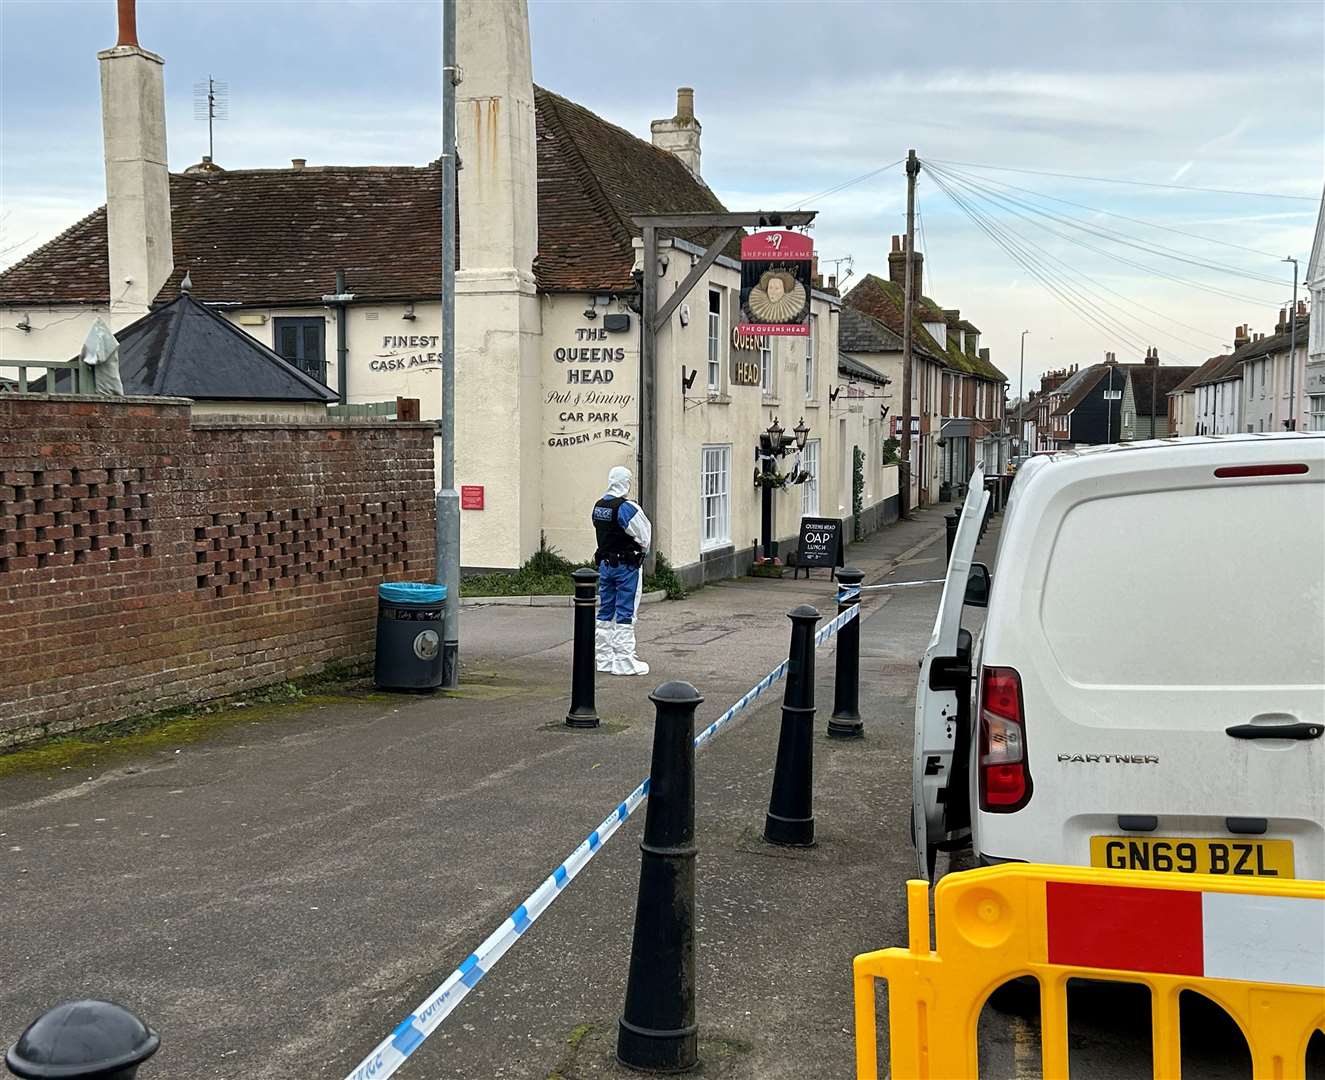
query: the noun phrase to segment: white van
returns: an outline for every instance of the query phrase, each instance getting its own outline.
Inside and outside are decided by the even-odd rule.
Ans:
[[[986,498],[973,477],[917,694],[913,823],[920,872],[932,877],[935,851],[972,847],[980,862],[1025,861],[1176,872],[1325,878],[1325,432],[1173,439],[1068,452],[1028,461],[1015,477],[993,574],[971,561]],[[963,603],[988,607],[976,638],[960,626]]]

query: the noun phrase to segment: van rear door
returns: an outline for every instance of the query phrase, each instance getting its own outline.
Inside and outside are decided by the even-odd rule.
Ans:
[[[1025,809],[1003,815],[986,806],[980,825],[982,846],[995,854],[1121,868],[1325,878],[1325,439],[1299,436],[1128,451],[1125,472],[1117,460],[1069,463],[1058,476],[1065,484],[1029,484],[1022,513],[1035,522],[1034,536],[1003,556],[1026,567],[1022,581],[999,580],[994,589],[998,615],[986,631],[983,664],[1017,671],[1022,692],[1025,738],[1034,793]]]
[[[968,776],[964,768],[954,777],[954,753],[958,743],[959,714],[964,714],[959,694],[969,702],[969,634],[965,651],[966,679],[958,677],[962,609],[973,558],[989,497],[981,467],[971,477],[959,522],[932,635],[922,658],[917,686],[914,721],[912,821],[919,875],[932,879],[938,845],[960,839],[947,828],[944,811],[950,789],[964,791]]]

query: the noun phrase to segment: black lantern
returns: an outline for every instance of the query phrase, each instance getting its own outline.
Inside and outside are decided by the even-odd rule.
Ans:
[[[770,441],[775,447],[780,447],[784,430],[780,425],[776,416],[775,416],[772,423],[767,430]]]
[[[803,450],[806,444],[807,437],[810,429],[805,423],[803,416],[793,430],[795,438],[795,443],[798,450]]]

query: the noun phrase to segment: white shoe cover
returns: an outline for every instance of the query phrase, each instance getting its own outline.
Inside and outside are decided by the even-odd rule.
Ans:
[[[617,624],[616,650],[611,669],[612,675],[645,675],[649,673],[649,665],[637,657],[636,650],[635,628],[633,623],[629,624]]]
[[[617,651],[616,643],[617,631],[617,625],[610,621],[597,620],[596,625],[595,650],[597,671],[608,673],[613,672],[613,664]]]

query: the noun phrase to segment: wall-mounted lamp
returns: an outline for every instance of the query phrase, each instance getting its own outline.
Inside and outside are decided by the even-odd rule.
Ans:
[[[28,314],[25,313],[21,321],[16,325],[16,329],[23,331],[25,333],[30,333],[33,328],[30,323]]]
[[[683,395],[690,390],[693,385],[698,373],[698,369],[690,370],[688,375],[686,374],[687,370],[683,364],[682,371],[682,385]]]
[[[885,404],[880,404],[880,418],[881,420],[887,417],[889,410],[889,406]]]
[[[594,304],[591,302],[582,313],[584,318],[588,320],[595,320],[597,317],[597,313]]]
[[[688,303],[682,303],[679,308],[678,317],[682,327],[688,326],[690,319],[690,311]]]
[[[658,276],[663,277],[668,269],[669,263],[668,257],[664,255],[659,257],[658,262]]]
[[[413,321],[417,319],[417,316],[415,312],[415,306],[413,302],[408,302],[404,313],[401,318],[406,321]]]
[[[834,387],[830,387],[829,393],[830,403],[835,403],[843,387],[839,386]]]

